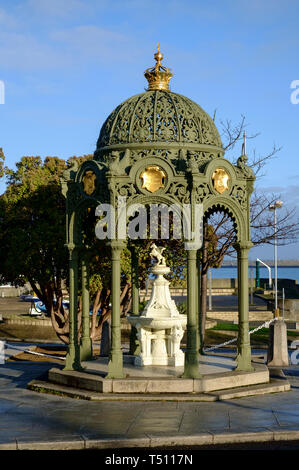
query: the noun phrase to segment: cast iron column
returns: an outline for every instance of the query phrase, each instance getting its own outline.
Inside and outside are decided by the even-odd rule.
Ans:
[[[237,243],[235,247],[238,254],[238,294],[239,316],[239,326],[237,347],[238,351],[237,358],[237,365],[236,370],[241,371],[252,371],[253,369],[251,362],[251,351],[249,333],[249,295],[248,272],[248,254],[249,250],[252,246],[251,242]]]
[[[134,246],[131,250],[131,268],[132,290],[132,315],[139,315],[139,295],[138,262],[138,258]],[[130,341],[130,354],[135,355],[140,354],[140,346],[139,342],[137,338],[137,329],[132,324],[131,328]]]
[[[89,288],[89,279],[87,261],[87,255],[84,253],[82,253],[81,263],[82,277],[82,332],[80,350],[80,357],[81,361],[92,360],[92,342],[90,336],[90,316],[89,309],[90,311]]]
[[[202,352],[202,348],[203,342],[202,340],[203,336],[201,320],[201,291],[200,282],[201,278],[200,274],[201,270],[201,251],[197,249],[196,273],[196,299],[197,311],[196,315],[197,321],[197,349],[201,354]]]
[[[185,353],[185,362],[183,378],[200,378],[199,367],[199,353],[197,347],[198,330],[196,297],[197,285],[198,280],[197,279],[197,250],[187,250],[187,349]]]
[[[120,279],[121,274],[120,263],[120,259],[121,253],[125,246],[124,242],[116,241],[112,241],[110,242],[112,258],[112,305],[111,328],[111,348],[109,357],[107,378],[124,378],[123,369],[123,357],[121,347],[121,336],[120,313],[120,296],[121,292]]]
[[[70,296],[69,313],[69,342],[68,351],[67,355],[64,370],[82,370],[80,359],[80,348],[78,342],[78,252],[77,248],[73,245],[68,245],[69,253],[69,292]]]

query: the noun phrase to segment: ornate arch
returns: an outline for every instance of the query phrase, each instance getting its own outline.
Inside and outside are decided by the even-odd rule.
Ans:
[[[205,220],[214,213],[219,212],[224,212],[229,216],[233,223],[236,235],[237,240],[238,242],[248,240],[247,226],[246,222],[247,214],[243,215],[238,206],[234,201],[228,198],[224,198],[219,196],[209,200],[203,202],[203,213]]]

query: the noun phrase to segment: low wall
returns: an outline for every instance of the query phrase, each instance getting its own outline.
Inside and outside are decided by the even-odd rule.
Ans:
[[[212,288],[217,288],[215,289],[224,288],[236,288],[238,284],[238,280],[235,278],[212,278]],[[175,291],[185,290],[186,292],[186,288],[182,287],[170,287],[170,290],[177,290]],[[253,285],[255,288],[255,280],[253,277]],[[149,289],[151,289],[151,285],[150,284]]]
[[[18,319],[16,318],[10,319],[6,317],[6,318],[2,320],[5,321],[6,324],[23,325],[42,326],[52,326],[52,324],[51,320],[39,319],[32,318],[28,319]]]
[[[278,290],[280,290],[283,288],[289,288],[293,289],[297,287],[298,288],[299,287],[297,281],[292,279],[282,278],[278,278],[277,280]],[[260,278],[260,287],[264,288],[268,288],[269,286],[269,279],[267,278]],[[272,282],[274,282],[274,279],[272,279]],[[255,283],[255,278],[254,281]]]
[[[299,299],[285,299],[284,304],[284,318],[292,321],[299,322]],[[279,310],[281,316],[283,313],[283,301],[280,297],[277,301]],[[274,308],[274,301],[270,300],[272,301],[268,301],[268,308],[273,310]]]
[[[21,287],[5,286],[1,285],[3,286],[0,286],[0,297],[18,297],[21,295],[26,294],[29,292],[29,288],[27,286]]]
[[[237,323],[238,321],[238,312],[236,311],[219,312],[215,311],[216,312],[209,311],[208,314],[209,319],[228,322],[232,322]],[[249,321],[255,322],[255,321],[259,322],[263,322],[271,320],[273,318],[273,314],[272,312],[268,312],[264,311],[266,312],[249,312]]]

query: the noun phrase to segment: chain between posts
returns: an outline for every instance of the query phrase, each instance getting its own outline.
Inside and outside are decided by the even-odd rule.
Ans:
[[[24,352],[37,355],[53,358],[63,360],[65,360],[65,358],[56,356],[39,353],[29,350],[24,350],[24,349],[9,345],[9,349],[15,349]],[[204,352],[208,352],[233,343],[237,341],[237,337],[230,340],[212,347],[204,349]],[[254,329],[249,331],[249,335],[254,333],[259,330],[265,327],[268,328],[270,324],[279,319],[277,317],[266,322]]]
[[[47,357],[52,358],[63,360],[65,360],[65,357],[60,357],[52,355],[50,355],[29,350],[30,349],[25,349],[14,346],[8,345],[10,346],[5,345],[5,348],[9,349],[13,349],[21,351],[19,352],[27,353],[35,355],[43,356]]]
[[[232,339],[220,344],[209,348],[206,348],[202,351],[207,352],[214,350],[232,343],[237,341],[238,338],[236,337]],[[279,319],[276,317],[266,322],[254,329],[249,331],[249,335],[265,327],[268,328],[271,323]]]

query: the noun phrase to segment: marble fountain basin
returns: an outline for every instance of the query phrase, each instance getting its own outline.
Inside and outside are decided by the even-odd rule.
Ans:
[[[136,327],[136,324],[139,324],[143,328],[149,330],[165,330],[173,328],[175,326],[181,325],[183,328],[186,327],[187,321],[187,315],[182,315],[174,317],[164,317],[156,318],[158,317],[153,318],[144,316],[138,316],[132,315],[127,317],[128,321],[132,326]]]

